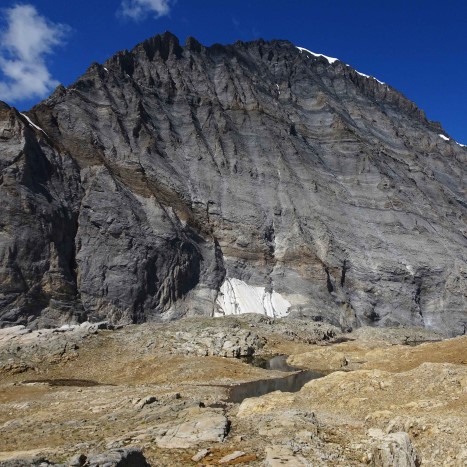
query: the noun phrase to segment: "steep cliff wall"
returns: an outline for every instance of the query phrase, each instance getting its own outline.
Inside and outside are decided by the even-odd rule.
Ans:
[[[176,318],[186,314],[214,314],[245,311],[300,315],[349,327],[361,325],[420,325],[453,334],[464,333],[467,320],[467,232],[466,171],[467,149],[448,139],[440,126],[428,121],[418,108],[390,86],[362,75],[343,63],[318,56],[285,41],[241,43],[205,47],[190,37],[183,48],[174,36],[166,32],[115,56],[102,65],[94,63],[73,86],[60,88],[24,116],[5,106],[0,111],[1,196],[4,201],[0,230],[0,320],[3,325],[25,323],[33,326],[83,319],[110,319],[121,322]]]

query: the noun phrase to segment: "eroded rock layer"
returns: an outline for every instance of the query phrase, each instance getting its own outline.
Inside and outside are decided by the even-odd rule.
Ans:
[[[465,167],[467,150],[446,137],[440,125],[428,121],[421,110],[388,85],[360,74],[342,62],[315,55],[286,41],[261,41],[204,47],[191,37],[182,48],[175,36],[166,33],[115,55],[102,65],[94,63],[72,87],[59,87],[52,96],[24,115],[4,104],[0,109],[0,147],[2,215],[0,221],[0,324],[42,326],[77,321],[108,319],[116,323],[177,318],[187,314],[225,314],[246,306],[232,301],[233,283],[257,291],[258,298],[246,301],[249,311],[281,316],[285,313],[325,321],[347,328],[363,325],[420,325],[450,334],[465,333],[467,281]]]

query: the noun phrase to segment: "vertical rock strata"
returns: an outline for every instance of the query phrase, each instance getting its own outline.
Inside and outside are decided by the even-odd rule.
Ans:
[[[165,32],[111,58],[103,65],[95,64],[70,88],[60,87],[25,116],[4,104],[0,108],[0,147],[2,215],[0,219],[0,324],[39,326],[86,319],[128,322],[176,318],[184,315],[226,313],[224,292],[234,283],[257,290],[267,304],[260,311],[289,303],[288,313],[328,321],[346,328],[365,325],[422,325],[452,335],[466,331],[467,255],[466,149],[446,138],[440,125],[428,121],[421,110],[388,85],[362,75],[340,61],[331,62],[284,41],[261,41],[204,47],[191,37],[182,48],[175,36]]]

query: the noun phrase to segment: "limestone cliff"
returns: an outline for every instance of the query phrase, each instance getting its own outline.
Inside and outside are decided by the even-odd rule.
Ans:
[[[361,74],[340,61],[314,54],[285,41],[260,41],[205,47],[190,37],[182,47],[176,37],[166,32],[114,56],[102,65],[95,62],[73,86],[60,88],[24,116],[5,104],[0,109],[0,149],[2,214],[0,221],[0,325],[25,324],[34,327],[88,319],[127,322],[177,318],[187,314],[212,315],[239,311],[266,312],[271,315],[292,314],[331,322],[347,328],[363,325],[421,325],[453,335],[466,332],[467,252],[466,149],[447,137],[441,126],[427,120],[422,111],[390,86]]]

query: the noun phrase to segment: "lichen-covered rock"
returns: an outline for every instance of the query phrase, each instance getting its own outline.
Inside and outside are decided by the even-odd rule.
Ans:
[[[265,447],[265,454],[264,467],[281,467],[282,465],[286,465],[292,467],[305,467],[311,464],[307,461],[303,456],[294,454],[292,447],[281,445],[273,445]]]
[[[247,330],[220,331],[213,334],[211,329],[201,330],[197,333],[192,331],[188,332],[178,331],[173,336],[171,353],[178,353],[186,355],[211,356],[218,356],[236,358],[251,356],[264,346],[266,341],[255,333]]]
[[[346,329],[366,324],[382,326],[408,325],[423,326],[449,334],[465,332],[467,286],[465,176],[466,149],[439,136],[443,129],[427,120],[422,111],[391,87],[363,76],[340,61],[330,62],[284,41],[260,41],[205,47],[190,38],[184,47],[168,32],[111,57],[104,65],[94,64],[69,88],[60,87],[25,116],[4,104],[0,108],[0,153],[2,216],[0,223],[0,325],[22,324],[32,327],[105,319],[121,323],[175,318],[188,314],[257,312],[325,320]]]
[[[191,414],[186,414],[185,419],[175,426],[168,429],[163,435],[156,439],[156,442],[159,447],[168,449],[189,448],[205,442],[222,442],[229,431],[229,421],[223,414],[211,411],[204,411],[206,412]]]
[[[34,368],[35,364],[47,362],[52,363],[62,363],[76,358],[82,341],[86,338],[97,333],[99,329],[105,329],[114,327],[106,323],[93,323],[85,322],[78,325],[64,325],[59,328],[49,329],[31,330],[22,326],[0,329],[0,372],[15,373],[21,373]]]
[[[421,463],[413,446],[412,445],[409,435],[405,432],[385,434],[379,433],[373,434],[373,438],[379,441],[374,449],[371,464],[375,467],[390,467],[394,466],[407,467],[418,467]],[[375,432],[378,430],[372,430]]]

